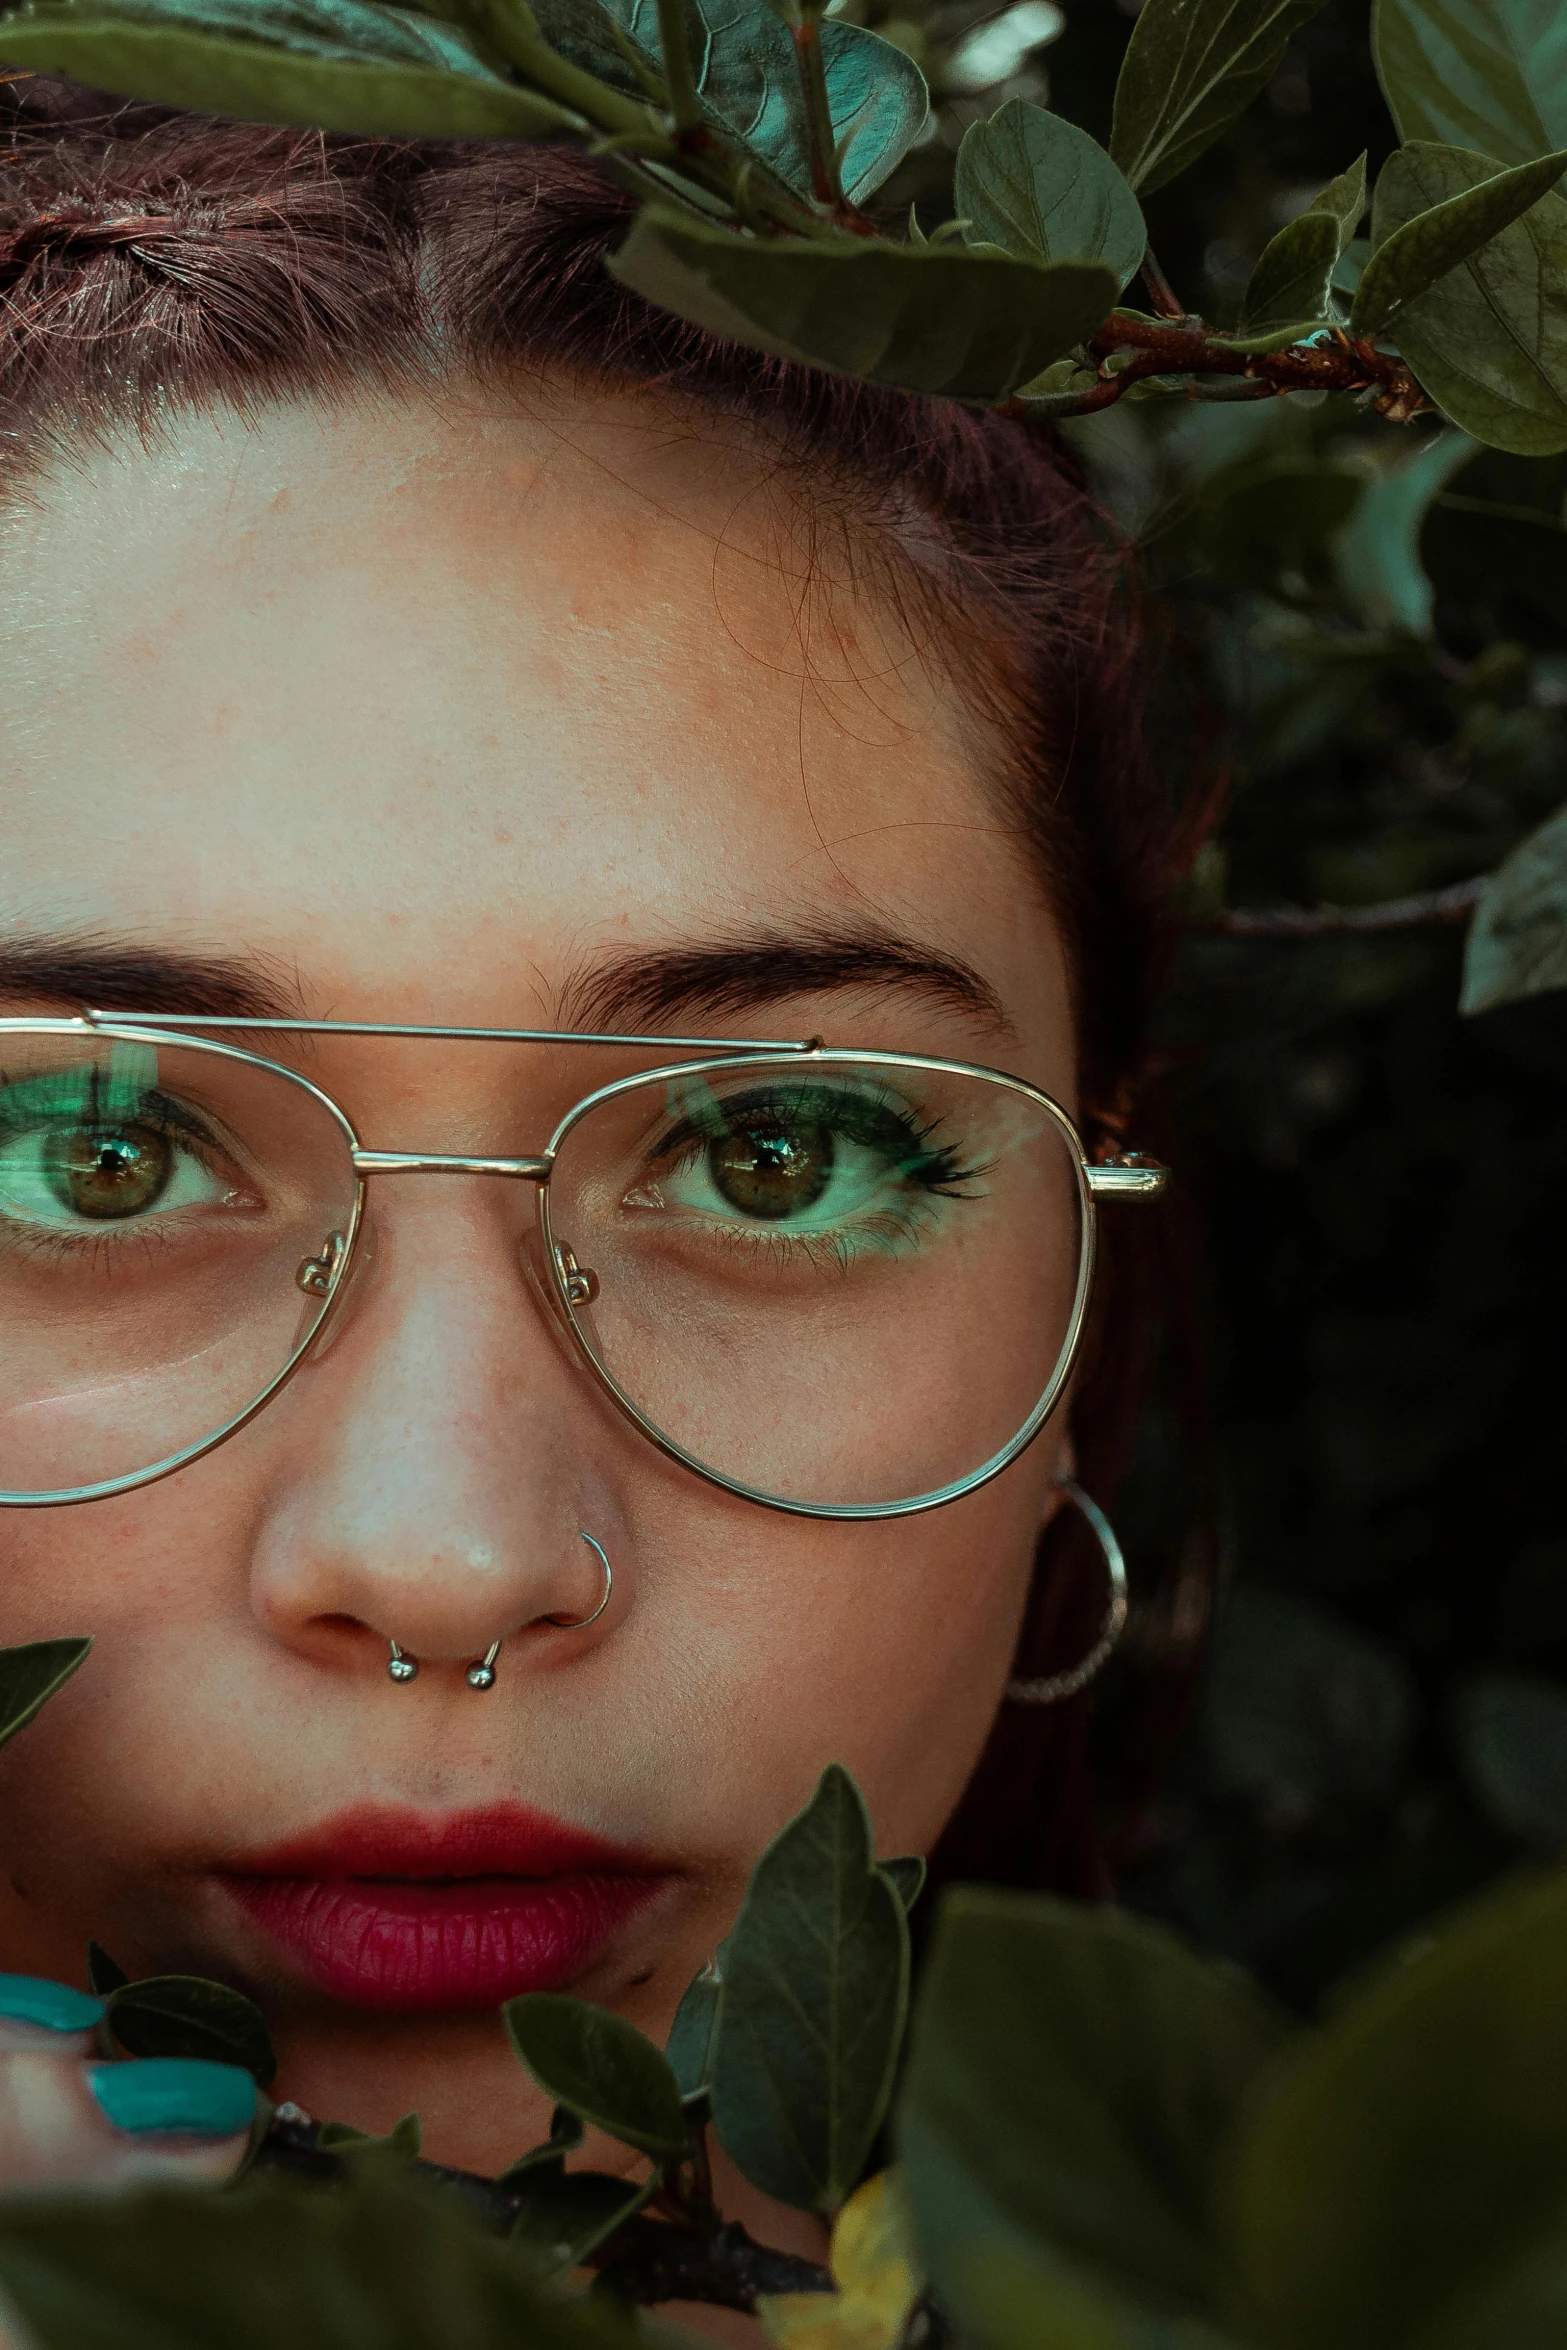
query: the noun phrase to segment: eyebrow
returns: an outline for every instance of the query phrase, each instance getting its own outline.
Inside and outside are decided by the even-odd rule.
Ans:
[[[62,933],[0,938],[0,1000],[69,1004],[70,1008],[176,1013],[219,1019],[281,1017],[300,1011],[299,990],[285,983],[265,960],[177,950],[93,933]]]
[[[565,1028],[594,1032],[651,1025],[677,1017],[742,1013],[800,997],[857,990],[888,991],[967,1015],[1007,1033],[1012,1027],[994,987],[963,960],[883,929],[818,926],[753,930],[706,942],[627,951],[579,971],[563,988],[555,1015]],[[0,1001],[64,1003],[74,1009],[175,1014],[216,1019],[304,1018],[302,990],[264,960],[173,949],[96,934],[16,936],[0,942]]]
[[[961,959],[876,927],[853,928],[818,925],[741,931],[709,942],[629,951],[598,963],[566,985],[560,1015],[574,1025],[608,1028],[699,1014],[730,1015],[802,997],[860,989],[891,991],[969,1015],[1010,1034],[1011,1025],[997,992],[981,974]]]

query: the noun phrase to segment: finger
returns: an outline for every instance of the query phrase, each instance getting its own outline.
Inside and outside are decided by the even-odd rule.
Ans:
[[[103,2001],[53,1980],[22,1975],[0,1974],[0,2053],[50,2050],[84,2056],[92,2052],[93,2036],[106,2011]]]
[[[70,2185],[110,2188],[139,2186],[157,2181],[216,2182],[230,2175],[244,2157],[256,2108],[255,2082],[240,2068],[189,2059],[149,2059],[85,2065],[70,2054],[29,2049],[0,2056],[0,2193]]]

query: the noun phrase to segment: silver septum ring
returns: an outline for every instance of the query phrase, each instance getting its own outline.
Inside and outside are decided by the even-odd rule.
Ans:
[[[582,1531],[581,1537],[595,1553],[603,1569],[604,1585],[602,1595],[592,1612],[579,1619],[565,1619],[556,1615],[546,1615],[539,1620],[555,1628],[573,1630],[586,1628],[598,1620],[609,1606],[613,1587],[613,1570],[603,1546],[589,1533]],[[496,1682],[496,1663],[502,1643],[499,1638],[491,1644],[484,1657],[467,1668],[465,1678],[468,1686],[479,1691],[490,1689]],[[388,1641],[391,1652],[386,1671],[394,1683],[407,1684],[419,1676],[419,1660],[394,1641]]]

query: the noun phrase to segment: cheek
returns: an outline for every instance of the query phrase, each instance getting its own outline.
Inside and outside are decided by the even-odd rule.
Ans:
[[[649,1694],[662,1716],[660,1745],[693,1753],[696,1837],[723,1835],[731,1851],[755,1851],[807,1799],[823,1767],[836,1760],[851,1769],[868,1798],[882,1852],[928,1849],[955,1808],[987,1737],[1012,1666],[1040,1528],[1048,1517],[1056,1448],[1049,1431],[998,1481],[951,1508],[872,1526],[821,1525],[759,1513],[643,1530],[640,1539],[667,1563],[643,1592]]]
[[[267,1661],[244,1608],[244,1563],[252,1513],[240,1462],[218,1455],[173,1479],[120,1499],[61,1510],[0,1513],[0,1645],[90,1634],[94,1649],[71,1682],[0,1756],[0,1805],[7,1850],[55,1881],[119,1874],[178,1847],[193,1822],[207,1818],[233,1758],[236,1681],[253,1688]]]

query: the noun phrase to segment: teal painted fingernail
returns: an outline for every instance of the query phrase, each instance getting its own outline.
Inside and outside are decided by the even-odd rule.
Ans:
[[[0,1974],[0,2020],[21,2022],[68,2034],[93,2029],[103,2017],[106,2008],[101,2000],[52,1980],[13,1974]]]
[[[249,2129],[256,2111],[256,2089],[252,2077],[241,2068],[199,2059],[152,2058],[88,2067],[87,2081],[105,2116],[114,2127],[129,2134],[177,2134],[217,2139],[232,2137]]]

